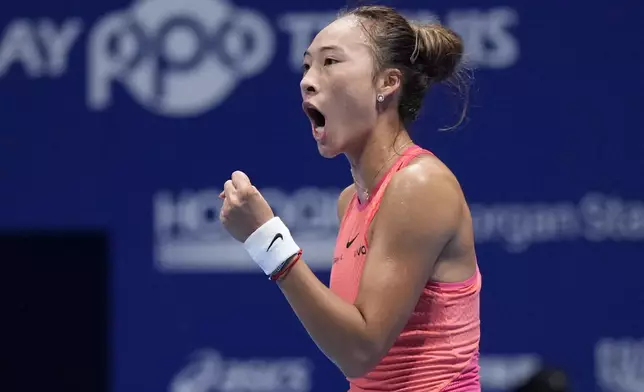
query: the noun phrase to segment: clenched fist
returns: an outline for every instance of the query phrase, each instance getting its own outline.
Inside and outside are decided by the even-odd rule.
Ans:
[[[259,191],[251,184],[250,180],[246,174],[240,171],[236,171],[232,173],[231,179],[225,182],[224,187],[224,191],[220,194],[220,198],[224,199],[219,218],[226,229],[236,240],[243,242],[256,230],[265,223],[275,216],[270,207]]]

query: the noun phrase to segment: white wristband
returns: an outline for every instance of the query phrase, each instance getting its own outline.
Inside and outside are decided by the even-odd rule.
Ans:
[[[263,270],[266,275],[271,275],[282,264],[289,258],[299,252],[300,248],[295,242],[286,226],[279,217],[273,217],[254,232],[247,238],[243,245],[246,250],[255,263]]]

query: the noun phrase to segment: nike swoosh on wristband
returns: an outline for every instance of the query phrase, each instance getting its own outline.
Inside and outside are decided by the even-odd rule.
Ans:
[[[283,235],[281,233],[277,233],[272,240],[268,247],[266,251],[268,252],[277,239],[279,239],[283,240]]]

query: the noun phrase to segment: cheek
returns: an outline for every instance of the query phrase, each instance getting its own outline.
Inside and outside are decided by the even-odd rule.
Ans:
[[[375,94],[371,80],[363,77],[357,78],[348,78],[340,83],[336,86],[338,93],[336,96],[337,100],[335,103],[339,112],[343,114],[344,121],[355,122],[373,121],[376,115]]]

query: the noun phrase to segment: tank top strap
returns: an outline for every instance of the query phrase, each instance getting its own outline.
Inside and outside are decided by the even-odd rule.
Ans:
[[[406,149],[401,155],[387,171],[381,180],[375,191],[368,205],[369,210],[366,217],[367,225],[370,225],[378,210],[381,200],[388,185],[396,172],[404,168],[413,160],[419,156],[428,154],[433,155],[431,152],[417,145],[413,145]]]
[[[385,190],[395,173],[407,166],[414,159],[421,155],[432,154],[431,152],[416,145],[412,145],[401,154],[401,155],[387,171],[378,185],[371,202],[378,204],[383,195]]]
[[[395,171],[398,171],[406,166],[414,159],[421,155],[430,154],[428,155],[433,155],[431,152],[417,145],[413,145],[408,148],[402,155],[396,163],[396,170],[390,172],[392,176]]]

